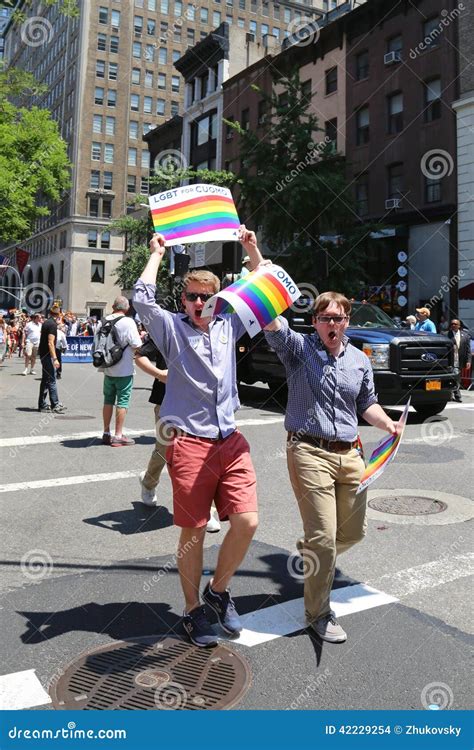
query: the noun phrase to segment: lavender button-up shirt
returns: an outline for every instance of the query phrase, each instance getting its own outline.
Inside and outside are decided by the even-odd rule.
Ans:
[[[212,320],[206,333],[194,326],[186,314],[167,312],[155,302],[155,285],[144,283],[140,278],[134,288],[133,305],[151,337],[165,358],[168,368],[168,377],[165,396],[160,409],[160,419],[191,434],[201,437],[216,438],[221,434],[225,438],[236,429],[234,411],[240,407],[237,390],[235,350],[236,343],[246,330],[237,315],[220,315]]]

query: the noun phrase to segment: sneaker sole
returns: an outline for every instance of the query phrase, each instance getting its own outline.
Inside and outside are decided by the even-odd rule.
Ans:
[[[321,640],[326,642],[333,643],[343,643],[347,641],[347,635],[343,637],[334,637],[334,638],[326,636],[323,636],[316,631],[312,628],[311,629],[312,633]]]
[[[242,631],[243,628],[242,628],[238,630],[231,630],[228,628],[222,623],[220,615],[217,609],[206,599],[204,599],[204,600],[209,607],[213,610],[217,617],[220,625],[225,632],[229,635],[233,635],[235,636],[239,635]]]
[[[187,633],[187,637],[192,644],[199,648],[212,648],[217,646],[218,645],[218,641],[207,643],[209,644],[203,644],[199,643],[195,640],[189,635]]]

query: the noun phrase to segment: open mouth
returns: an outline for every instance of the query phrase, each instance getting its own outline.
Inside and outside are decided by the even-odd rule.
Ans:
[[[195,316],[198,318],[200,318],[202,313],[202,310],[195,310]]]
[[[330,331],[328,334],[329,339],[332,341],[336,339],[337,337],[337,335],[335,331]]]

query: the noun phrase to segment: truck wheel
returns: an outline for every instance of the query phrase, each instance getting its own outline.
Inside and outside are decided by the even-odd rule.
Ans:
[[[425,419],[436,415],[441,413],[446,407],[447,401],[426,405],[414,406],[417,413]]]

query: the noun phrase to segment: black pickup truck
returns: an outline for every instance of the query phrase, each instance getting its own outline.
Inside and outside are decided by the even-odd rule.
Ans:
[[[351,320],[347,332],[352,344],[366,353],[372,363],[376,391],[381,404],[389,406],[406,403],[409,396],[416,411],[425,418],[436,415],[444,409],[451,396],[455,381],[453,346],[451,340],[443,335],[423,333],[397,327],[392,319],[377,306],[367,303],[355,302],[352,306]],[[286,397],[286,377],[284,367],[275,352],[267,343],[263,333],[252,339],[246,336],[239,341],[237,347],[237,376],[240,383],[251,384],[259,381],[266,382],[281,404]],[[311,313],[289,309],[285,315],[294,330],[303,333],[310,333],[314,330],[311,324]],[[301,308],[301,301],[296,304]]]

